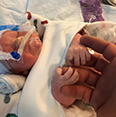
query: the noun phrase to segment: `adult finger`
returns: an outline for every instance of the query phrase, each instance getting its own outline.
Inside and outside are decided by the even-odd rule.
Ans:
[[[98,71],[103,72],[103,70],[105,67],[106,66],[110,63],[110,62],[103,57],[103,55],[95,52],[94,54],[91,54],[91,60],[86,63],[85,66],[95,67],[93,68],[96,69]]]
[[[98,80],[101,75],[93,70],[86,68],[78,68],[79,78],[79,82],[83,82],[87,84],[88,85],[95,87]]]
[[[92,93],[93,89],[90,88],[85,86],[79,85],[67,85],[66,87],[66,85],[61,88],[61,93],[66,96],[75,98],[76,99],[86,101],[84,102],[89,103],[90,101],[90,97]]]
[[[103,54],[103,55],[107,60],[111,61],[114,56],[115,58],[116,55],[116,50],[115,52],[116,48],[116,47],[113,43],[103,40],[104,39],[100,39],[96,37],[85,35],[87,36],[82,36],[80,39],[80,43],[86,46],[91,48],[96,51]]]
[[[79,78],[79,82],[76,83],[71,85],[66,85],[61,88],[61,93],[66,96],[76,98],[74,99],[79,99],[85,101],[87,103],[91,102],[90,101],[91,96],[93,92],[94,88],[95,87],[98,80],[101,75],[99,74],[97,74],[97,73],[85,68],[78,68]]]
[[[67,62],[69,62],[70,63],[73,59],[73,54],[72,56],[73,51],[72,48],[69,48],[67,54],[66,53],[66,58]]]
[[[87,103],[89,103],[91,97],[92,91],[93,93],[94,88],[91,87],[95,87],[96,84],[100,76],[100,75],[90,70],[81,68],[78,68],[79,75],[79,79],[80,83],[86,82],[85,83],[88,85],[80,85],[78,82],[72,85],[66,85],[61,88],[61,90],[62,94],[67,96],[72,97],[76,99],[79,99],[85,101]]]
[[[78,69],[74,69],[74,72],[70,78],[66,81],[66,85],[68,85],[76,83],[79,79],[79,74],[77,70]]]

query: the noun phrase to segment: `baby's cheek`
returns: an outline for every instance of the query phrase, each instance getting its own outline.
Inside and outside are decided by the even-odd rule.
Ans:
[[[22,59],[25,66],[32,67],[36,61],[38,57],[38,55],[32,55],[29,53],[23,53],[23,55]]]

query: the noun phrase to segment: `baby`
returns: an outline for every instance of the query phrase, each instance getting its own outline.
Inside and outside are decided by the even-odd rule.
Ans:
[[[23,52],[23,53],[20,60],[19,61],[13,60],[4,60],[0,61],[5,65],[3,66],[8,67],[9,71],[10,71],[16,74],[27,75],[29,70],[33,66],[37,59],[42,47],[42,43],[39,38],[35,33],[32,33],[25,45]],[[6,30],[2,35],[0,39],[0,45],[2,49],[3,52],[11,53],[13,51],[17,52],[18,49],[22,40],[22,37],[28,32],[24,31],[16,31]]]

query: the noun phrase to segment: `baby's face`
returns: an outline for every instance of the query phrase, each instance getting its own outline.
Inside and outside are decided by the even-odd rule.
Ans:
[[[37,59],[42,47],[42,44],[38,36],[34,33],[32,33],[27,42],[24,48],[24,49],[21,59],[18,61],[12,60],[8,60],[7,63],[8,63],[10,67],[12,72],[16,73],[25,72],[31,68],[33,66]],[[0,45],[2,46],[2,50],[5,52],[9,52],[9,53],[13,51],[17,51],[20,45],[21,40],[22,42],[21,38],[23,35],[24,37],[27,32],[22,31],[24,32],[11,31],[9,30],[7,31],[6,31],[3,33],[1,38],[0,39]]]

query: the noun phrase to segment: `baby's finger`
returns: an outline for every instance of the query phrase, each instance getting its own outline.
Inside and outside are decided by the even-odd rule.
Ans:
[[[58,66],[55,71],[53,76],[58,77],[56,76],[61,76],[62,74],[62,70],[60,66]]]
[[[87,50],[85,54],[87,62],[88,61],[91,59],[91,54],[93,53],[89,54],[91,53]],[[92,50],[92,52],[93,52],[93,51]]]
[[[74,58],[74,65],[79,66],[80,64],[80,56],[78,51],[76,54],[75,52],[76,56]]]
[[[66,85],[72,84],[76,83],[79,79],[79,74],[77,69],[75,69],[74,72],[70,78],[66,81]]]
[[[66,57],[66,58],[70,60],[72,60],[72,56],[70,56],[73,52],[73,50],[70,46],[67,52]]]
[[[72,54],[74,53],[70,53],[70,52],[69,50],[66,56],[66,60],[70,65],[72,63],[73,59],[73,55]]]
[[[86,62],[86,55],[85,57],[86,50],[82,50],[80,53],[80,57],[81,65],[84,65]]]
[[[64,81],[69,79],[73,73],[73,68],[69,67],[66,73],[63,75],[62,80]]]

